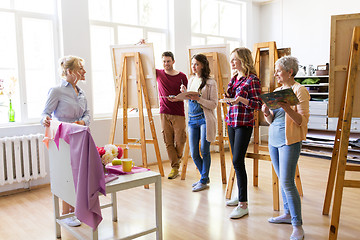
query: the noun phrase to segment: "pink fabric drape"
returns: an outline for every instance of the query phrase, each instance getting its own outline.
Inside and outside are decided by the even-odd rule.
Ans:
[[[79,220],[87,224],[95,230],[102,220],[99,198],[99,192],[106,195],[105,182],[103,168],[100,157],[96,148],[96,145],[89,131],[89,127],[70,123],[61,123],[58,128],[54,140],[59,150],[59,139],[62,138],[70,145],[71,163],[76,195],[76,199],[75,214]]]

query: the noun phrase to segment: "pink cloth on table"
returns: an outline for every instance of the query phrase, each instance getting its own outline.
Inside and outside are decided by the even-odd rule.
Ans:
[[[142,172],[150,171],[150,169],[139,167],[134,166],[131,171],[132,172],[124,172],[122,166],[123,165],[117,165],[113,166],[111,165],[107,165],[105,168],[107,169],[109,173],[111,173],[121,175],[132,174]]]
[[[70,145],[71,163],[73,178],[75,187],[76,199],[75,214],[79,220],[87,224],[95,230],[102,220],[99,198],[99,192],[106,195],[105,182],[103,168],[95,143],[89,131],[89,127],[70,123],[60,123],[54,139],[54,141],[59,149],[59,139],[62,138]]]
[[[109,174],[105,174],[105,183],[111,182],[112,181],[118,179],[118,175],[117,174],[107,173]]]
[[[45,136],[43,140],[43,141],[46,146],[48,150],[49,147],[49,141],[53,139],[54,139],[56,132],[61,122],[58,121],[54,119],[50,120],[50,127],[46,127],[45,130]]]

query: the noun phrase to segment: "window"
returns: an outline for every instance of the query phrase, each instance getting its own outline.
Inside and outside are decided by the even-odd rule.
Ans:
[[[56,27],[55,12],[56,7],[55,0],[9,0],[5,1],[1,1],[0,8],[0,79],[3,80],[3,88],[0,92],[0,124],[7,123],[8,119],[9,98],[11,97],[13,107],[15,111],[15,122],[27,123],[32,122],[38,122],[46,99],[49,88],[56,83],[56,73],[55,68],[58,56],[55,55],[58,51]],[[7,94],[9,90],[11,81],[13,84],[11,96]],[[9,79],[17,80],[14,83]]]
[[[91,38],[91,46],[92,64],[94,117],[111,116],[115,99],[114,82],[110,49],[110,45],[117,44],[136,44],[141,39],[146,39],[147,42],[152,42],[154,47],[154,52],[156,67],[161,67],[161,56],[162,52],[168,49],[168,18],[167,14],[168,4],[168,0],[89,0],[89,10]]]
[[[245,8],[245,3],[240,1],[220,0],[192,0],[191,3],[192,45],[200,45],[221,44],[228,43],[232,49],[243,45],[245,37],[245,32],[241,25],[245,17],[243,13]]]

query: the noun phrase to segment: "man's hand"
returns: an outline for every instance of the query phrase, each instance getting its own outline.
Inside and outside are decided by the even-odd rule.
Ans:
[[[177,97],[174,95],[170,95],[166,98],[171,102],[175,102],[182,101],[175,98]]]

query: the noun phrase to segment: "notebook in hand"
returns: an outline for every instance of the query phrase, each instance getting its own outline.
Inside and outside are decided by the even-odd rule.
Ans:
[[[173,96],[173,97],[178,100],[188,100],[189,98],[189,96],[199,96],[199,93],[194,91],[186,91],[188,92],[184,92],[177,94],[179,95]]]
[[[280,105],[278,105],[278,102],[287,102],[291,105],[296,105],[300,102],[299,101],[292,89],[293,88],[288,88],[283,90],[275,91],[273,92],[260,95],[261,98],[267,106],[271,109],[275,109],[280,108]]]

